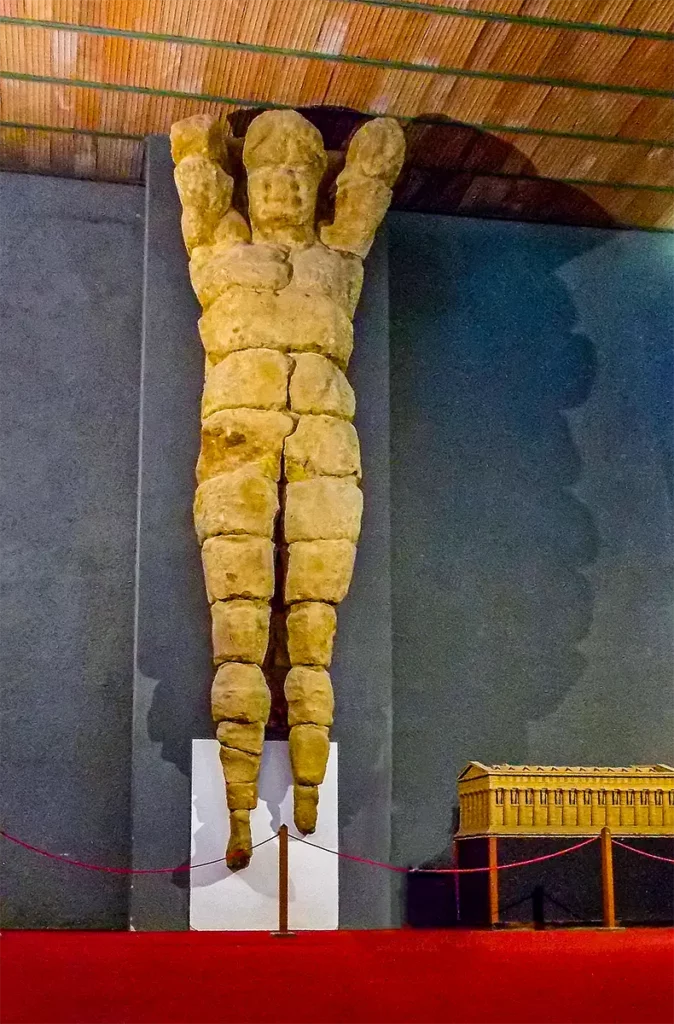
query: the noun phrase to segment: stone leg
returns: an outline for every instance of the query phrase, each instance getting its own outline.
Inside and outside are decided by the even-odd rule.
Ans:
[[[283,516],[283,539],[287,549],[284,589],[288,650],[291,667],[286,679],[285,692],[288,703],[289,745],[294,784],[294,815],[296,827],[305,834],[314,832],[316,826],[319,786],[324,779],[329,751],[329,729],[333,721],[334,698],[329,672],[336,625],[336,605],[345,597],[351,580],[362,513],[362,493],[358,485],[360,468],[357,438],[352,423],[338,417],[318,414],[301,416],[295,433],[286,439],[284,467],[286,482]]]
[[[211,606],[214,663],[218,666],[212,689],[212,714],[216,724],[230,816],[230,838],[227,850],[227,864],[233,871],[247,866],[251,855],[250,811],[257,804],[257,785],[265,728],[270,712],[270,694],[262,669],[269,642],[270,601],[274,592],[274,532],[279,507],[278,490],[283,439],[294,426],[290,417],[279,412],[245,408],[217,409],[203,420],[202,447],[196,475],[200,481],[194,503],[195,524],[201,547],[207,593]],[[205,392],[206,409],[219,398],[208,374]],[[223,378],[231,392],[236,382],[233,372]]]

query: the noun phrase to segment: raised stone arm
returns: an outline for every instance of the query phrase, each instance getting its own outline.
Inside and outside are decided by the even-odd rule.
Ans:
[[[321,226],[317,241],[316,199],[328,163],[319,131],[294,111],[267,111],[250,125],[243,147],[250,224],[231,204],[236,189],[218,121],[204,114],[176,123],[170,132],[176,183],[183,207],[182,231],[190,259],[190,279],[204,311],[198,326],[207,357],[202,408],[202,444],[198,464],[194,513],[212,619],[215,677],[211,694],[230,811],[229,867],[246,867],[251,855],[250,811],[257,803],[257,781],[270,696],[263,668],[284,673],[297,829],[308,834],[315,829],[319,790],[327,764],[334,699],[329,673],[338,604],[347,593],[353,569],[362,511],[360,452],[353,420],[356,401],[345,374],[353,344],[352,320],[362,285],[362,262],[388,206],[404,153],[404,139],[397,123],[386,118],[366,123],[355,135],[337,183],[334,223]]]

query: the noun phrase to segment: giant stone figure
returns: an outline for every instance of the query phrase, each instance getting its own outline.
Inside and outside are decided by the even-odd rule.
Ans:
[[[233,202],[243,184],[229,173],[236,164],[216,118],[200,114],[172,125],[171,146],[192,284],[203,311],[198,327],[206,354],[201,437],[194,516],[211,613],[214,661],[217,667],[211,694],[230,817],[227,863],[232,870],[247,867],[251,854],[250,810],[257,804],[257,780],[271,696],[262,667],[270,664],[269,652],[283,631],[290,756],[294,783],[294,820],[304,835],[315,831],[319,786],[325,776],[334,703],[329,673],[336,622],[335,606],[345,597],[351,580],[362,513],[361,470],[358,438],[352,422],[356,400],[345,374],[353,346],[352,320],[363,282],[362,261],[387,210],[404,155],[404,134],[393,119],[367,121],[353,137],[337,182],[332,223],[316,223],[317,197],[328,163],[320,132],[295,111],[266,111],[252,120],[243,145],[249,224]]]

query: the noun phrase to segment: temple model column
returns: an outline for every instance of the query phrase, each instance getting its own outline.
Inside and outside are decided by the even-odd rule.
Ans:
[[[234,187],[218,122],[204,114],[178,123],[170,131],[176,181],[183,208],[182,226],[194,289],[205,311],[198,325],[206,353],[206,375],[202,407],[202,446],[197,467],[195,517],[213,623],[214,661],[219,664],[212,690],[212,711],[217,724],[232,828],[226,857],[230,868],[246,867],[251,855],[250,812],[257,802],[257,779],[270,698],[262,667],[268,655],[271,598],[285,606],[286,643],[290,668],[285,681],[297,828],[306,834],[315,830],[318,794],[327,763],[334,702],[329,672],[336,621],[335,607],[347,593],[353,569],[362,511],[358,439],[352,423],[356,401],[345,374],[353,343],[351,322],[362,286],[362,260],[387,209],[404,153],[403,134],[395,121],[380,119],[366,123],[353,138],[337,186],[334,223],[315,228],[316,196],[328,163],[319,132],[296,112],[264,112],[251,123],[243,146],[250,224],[231,205]],[[274,565],[274,539],[280,564]]]

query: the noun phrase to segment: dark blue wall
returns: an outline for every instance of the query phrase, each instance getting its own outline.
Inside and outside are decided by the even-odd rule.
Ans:
[[[392,559],[394,646],[393,759],[393,855],[399,863],[419,863],[444,851],[452,827],[456,775],[468,759],[521,763],[620,764],[674,760],[672,612],[672,373],[674,236],[396,214],[389,218],[392,451]]]

